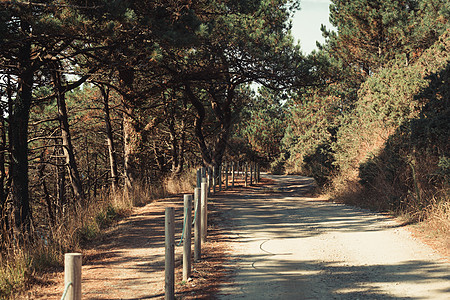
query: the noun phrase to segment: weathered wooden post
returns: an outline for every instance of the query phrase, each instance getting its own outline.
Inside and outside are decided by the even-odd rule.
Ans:
[[[234,188],[235,180],[235,164],[233,161],[231,164],[232,181],[232,188]]]
[[[165,212],[165,300],[174,300],[175,298],[174,292],[175,282],[174,272],[175,264],[174,249],[175,245],[174,238],[174,207],[166,207]]]
[[[201,242],[204,243],[206,242],[207,234],[207,197],[208,199],[207,190],[207,184],[206,182],[202,182],[201,187]]]
[[[245,187],[249,186],[248,185],[247,176],[248,168],[248,164],[246,161],[245,166],[244,175],[244,179]]]
[[[184,197],[184,206],[185,210],[184,215],[185,224],[184,225],[183,248],[183,281],[187,281],[191,274],[191,240],[192,232],[191,234],[192,222],[192,195],[186,194]]]
[[[194,191],[195,212],[194,231],[194,259],[195,261],[199,261],[201,257],[201,197],[200,192],[201,194],[201,188],[195,188]]]
[[[65,294],[65,299],[70,300],[81,300],[82,298],[81,286],[82,270],[82,253],[66,253],[64,257],[64,272]]]

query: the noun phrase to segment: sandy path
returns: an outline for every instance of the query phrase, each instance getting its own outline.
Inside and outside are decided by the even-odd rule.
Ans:
[[[118,224],[87,249],[83,249],[82,286],[83,299],[96,300],[105,299],[164,299],[164,261],[165,257],[164,236],[164,211],[167,206],[175,207],[175,226],[176,244],[178,244],[181,234],[183,210],[183,196],[178,196],[159,200],[142,207],[135,208],[132,215]],[[181,284],[181,270],[182,246],[175,247],[176,265],[176,297],[183,299],[208,299],[213,292],[222,273],[216,267],[222,264],[223,257],[220,239],[220,233],[215,228],[214,221],[209,225],[210,239],[208,243],[203,244],[202,261],[193,264],[192,280],[187,283]],[[64,288],[64,275],[61,271],[42,278],[42,282],[17,299],[60,299]],[[211,217],[217,218],[214,206],[210,206],[211,210]]]
[[[450,266],[445,259],[423,244],[413,239],[410,234],[389,217],[344,205],[335,204],[304,196],[311,180],[303,177],[295,176],[274,176],[278,186],[270,190],[254,189],[253,192],[219,199],[224,208],[228,209],[229,228],[235,235],[230,237],[232,246],[230,265],[235,271],[230,283],[223,284],[217,296],[221,300],[232,299],[450,299]]]

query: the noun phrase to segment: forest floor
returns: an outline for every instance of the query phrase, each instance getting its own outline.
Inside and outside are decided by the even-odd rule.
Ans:
[[[203,253],[201,261],[193,264],[192,279],[184,283],[181,278],[181,259],[182,247],[176,247],[176,285],[175,290],[177,299],[362,299],[450,299],[450,273],[448,258],[420,242],[400,222],[382,214],[376,214],[360,209],[330,202],[309,195],[313,180],[298,176],[274,176],[263,179],[260,184],[245,188],[241,186],[218,193],[209,200],[210,217],[208,242],[202,246]],[[175,207],[177,244],[181,235],[182,217],[182,195],[159,200],[135,209],[130,217],[121,221],[83,251],[83,299],[164,299],[164,211],[167,206]],[[63,270],[57,270],[38,277],[32,288],[15,299],[60,299],[64,286]]]

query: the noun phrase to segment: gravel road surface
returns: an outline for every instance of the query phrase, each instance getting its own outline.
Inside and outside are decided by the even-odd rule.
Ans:
[[[263,188],[255,188],[248,193],[220,199],[228,210],[230,237],[232,246],[230,267],[234,271],[230,282],[223,284],[217,296],[220,300],[237,299],[450,299],[450,265],[447,260],[422,243],[414,239],[409,232],[390,217],[356,208],[308,197],[306,193],[313,183],[311,179],[298,176],[270,176],[277,182],[274,186]]]

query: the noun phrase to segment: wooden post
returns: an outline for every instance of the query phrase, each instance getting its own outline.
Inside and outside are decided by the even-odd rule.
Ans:
[[[201,192],[201,188],[195,188],[194,191],[195,212],[194,233],[194,259],[195,261],[199,261],[201,257],[201,198],[200,194]]]
[[[247,178],[248,164],[246,161],[245,166],[244,177],[245,187],[249,186],[248,185]]]
[[[66,253],[64,257],[64,280],[67,291],[65,299],[70,300],[81,300],[82,298],[81,286],[82,270],[82,253]],[[71,285],[68,287],[66,286]]]
[[[174,270],[175,264],[174,249],[175,245],[174,238],[174,207],[166,207],[165,212],[165,300],[175,300],[174,290],[175,284]]]
[[[231,164],[232,180],[232,188],[234,188],[235,180],[235,164],[233,161]]]
[[[184,218],[185,222],[184,226],[183,249],[183,281],[187,281],[191,274],[191,239],[192,233],[191,235],[192,221],[192,195],[186,194],[184,197],[184,206],[185,210],[184,214],[185,214]]]
[[[207,234],[207,197],[208,199],[207,190],[207,184],[206,182],[202,182],[201,187],[201,242],[204,243],[206,242]]]

